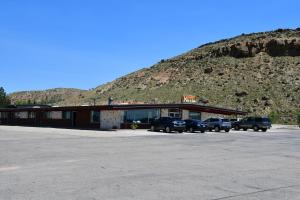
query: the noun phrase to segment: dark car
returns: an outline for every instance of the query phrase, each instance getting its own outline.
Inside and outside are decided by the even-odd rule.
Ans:
[[[229,132],[231,128],[231,123],[229,119],[219,118],[210,118],[204,121],[204,122],[206,125],[208,130],[210,131],[214,130],[216,132],[220,132],[222,130],[226,130],[224,131]]]
[[[181,133],[185,130],[186,126],[185,125],[185,121],[181,120],[180,118],[162,117],[161,118],[154,120],[151,124],[151,131],[158,131],[162,130],[165,132],[169,133],[173,131],[177,131],[177,132]]]
[[[190,119],[189,120],[185,120],[186,126],[186,131],[192,132],[199,131],[202,133],[203,133],[207,130],[207,126],[200,120]]]
[[[233,127],[235,130],[239,130],[242,129],[245,131],[248,129],[254,129],[252,130],[257,131],[261,130],[264,132],[271,128],[271,122],[269,118],[265,117],[246,117],[239,121],[233,123]]]

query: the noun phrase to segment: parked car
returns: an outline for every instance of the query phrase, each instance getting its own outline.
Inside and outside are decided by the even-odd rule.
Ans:
[[[257,131],[261,130],[264,132],[271,128],[271,122],[269,118],[265,117],[246,117],[239,121],[233,123],[233,125],[232,125],[235,130],[239,130],[242,129],[245,131],[248,129],[254,129],[252,130]]]
[[[186,131],[192,132],[199,131],[202,133],[203,133],[207,130],[207,126],[200,120],[190,119],[189,120],[185,120],[186,126]]]
[[[154,120],[151,124],[151,131],[158,131],[162,130],[165,132],[169,133],[173,131],[178,131],[176,132],[182,133],[185,129],[186,128],[185,123],[186,125],[185,121],[181,120],[180,118],[162,117],[161,118]]]
[[[206,125],[208,130],[210,131],[214,130],[216,132],[220,132],[221,130],[225,130],[225,132],[229,132],[231,128],[231,123],[229,119],[219,118],[210,118],[204,121],[204,122]]]

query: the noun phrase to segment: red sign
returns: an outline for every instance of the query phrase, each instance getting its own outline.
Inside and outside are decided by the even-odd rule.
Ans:
[[[182,96],[181,102],[184,103],[196,103],[197,101],[197,96],[192,95],[188,95],[186,96]]]

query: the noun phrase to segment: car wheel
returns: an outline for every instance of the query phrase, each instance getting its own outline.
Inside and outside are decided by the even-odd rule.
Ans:
[[[209,129],[210,133],[212,130],[210,127]]]
[[[194,131],[193,127],[190,127],[189,130],[189,132],[193,133]]]
[[[205,130],[202,130],[199,132],[204,133],[205,133]]]
[[[239,126],[237,125],[233,128],[238,131],[239,130],[240,130]]]
[[[265,132],[268,130],[265,128],[263,128],[262,131]]]
[[[220,128],[217,126],[214,128],[215,132],[220,132]]]
[[[229,132],[231,130],[229,129],[225,129],[225,132]]]
[[[152,132],[155,132],[156,130],[154,125],[151,125],[151,128],[150,128]]]
[[[259,129],[258,126],[254,126],[253,128],[255,132],[256,130],[256,132],[260,130]]]
[[[177,131],[180,133],[183,133],[183,131],[181,130]]]
[[[247,128],[243,128],[243,131],[247,131]]]
[[[171,131],[170,127],[167,126],[165,129],[166,134],[167,133],[170,133]]]

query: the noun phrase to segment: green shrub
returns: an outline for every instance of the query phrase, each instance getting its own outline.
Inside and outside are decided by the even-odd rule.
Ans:
[[[300,126],[300,110],[297,114],[297,122]]]
[[[272,123],[278,123],[280,118],[279,114],[275,111],[271,111],[269,115],[269,117]]]
[[[134,130],[138,128],[138,124],[136,123],[132,123],[131,125],[131,129],[133,129]]]

